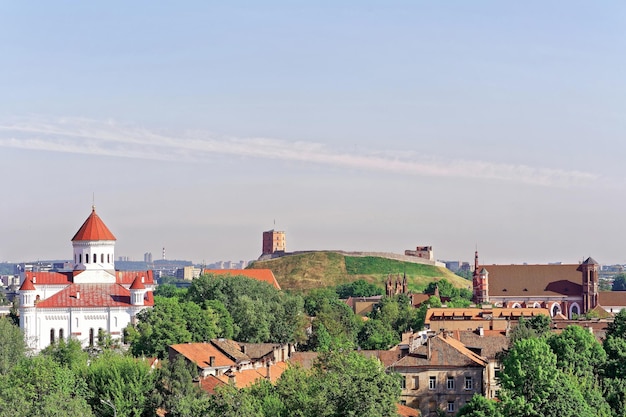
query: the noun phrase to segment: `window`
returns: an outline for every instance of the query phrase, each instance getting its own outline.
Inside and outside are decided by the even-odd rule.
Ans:
[[[466,376],[465,379],[465,390],[472,390],[473,388],[473,380],[471,376]]]
[[[82,263],[82,254],[79,254],[78,257],[79,260],[78,263]]]
[[[454,378],[452,377],[447,377],[447,389],[451,390],[454,389]]]
[[[429,379],[429,390],[434,390],[436,387],[436,377],[434,376],[430,376]]]
[[[55,343],[55,331],[56,330],[52,329],[50,331],[50,343],[51,345]]]
[[[89,254],[85,254],[85,262],[86,264],[89,263]]]
[[[93,263],[97,263],[97,255],[95,254],[93,254]]]
[[[447,412],[454,412],[455,410],[455,405],[454,401],[448,401],[447,404]]]
[[[104,263],[104,254],[101,254],[101,263]]]
[[[401,378],[401,389],[406,389],[406,378],[407,377],[403,376]]]
[[[64,330],[61,328],[59,331],[59,340],[63,340],[64,338]]]
[[[94,344],[94,330],[95,329],[91,328],[89,330],[89,345],[91,348]]]
[[[413,379],[413,389],[419,389],[419,376],[414,376]]]

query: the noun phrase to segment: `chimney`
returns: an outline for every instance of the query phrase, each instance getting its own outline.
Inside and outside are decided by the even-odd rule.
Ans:
[[[76,298],[77,300],[80,299],[80,291],[77,291],[76,294]]]
[[[209,359],[209,365],[210,367],[214,367],[215,362],[215,358],[214,356],[210,356]]]
[[[266,365],[266,379],[271,382],[271,367],[270,362],[267,362]]]
[[[478,332],[479,336],[483,337],[484,335],[484,328],[481,326],[478,327]]]
[[[236,379],[235,372],[234,372],[231,370],[230,369],[227,373],[227,375],[229,379],[229,384],[232,386],[236,387]]]

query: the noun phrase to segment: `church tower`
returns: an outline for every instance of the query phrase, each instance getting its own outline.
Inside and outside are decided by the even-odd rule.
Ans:
[[[115,283],[114,250],[116,238],[96,213],[94,206],[90,215],[86,220],[72,239],[74,267],[75,274],[74,279],[74,283]]]
[[[473,300],[475,304],[489,303],[488,272],[485,267],[480,267],[478,259],[478,253],[476,250],[475,255],[475,263],[473,277]]]
[[[598,305],[598,293],[599,271],[599,265],[593,258],[589,257],[576,269],[582,273],[582,285],[583,307],[583,313],[590,311]]]

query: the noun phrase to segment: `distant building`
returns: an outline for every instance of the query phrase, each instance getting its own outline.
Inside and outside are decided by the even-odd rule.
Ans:
[[[144,262],[148,263],[152,263],[153,261],[152,253],[151,252],[148,252],[144,253]]]
[[[263,232],[263,238],[262,255],[270,255],[279,252],[285,252],[286,250],[285,231],[276,231],[272,229],[268,231]]]
[[[193,267],[195,266],[185,266],[181,268],[177,268],[175,277],[178,279],[191,280],[199,277],[201,273],[201,268]]]
[[[405,256],[412,256],[434,261],[434,255],[433,251],[432,246],[418,246],[417,245],[416,250],[405,250]]]

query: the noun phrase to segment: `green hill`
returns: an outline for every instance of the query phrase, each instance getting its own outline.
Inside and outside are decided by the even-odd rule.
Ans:
[[[466,288],[471,287],[471,282],[456,275],[446,268],[400,261],[381,257],[361,257],[349,256],[334,252],[311,252],[301,254],[291,255],[264,261],[255,261],[248,268],[266,268],[272,270],[282,289],[287,290],[299,290],[306,291],[313,288],[328,287],[350,282],[361,279],[384,288],[385,281],[390,273],[394,277],[406,273],[410,289],[416,292],[422,292],[430,282],[444,278],[458,288]]]

